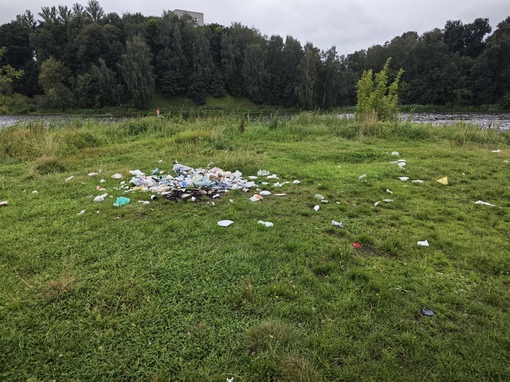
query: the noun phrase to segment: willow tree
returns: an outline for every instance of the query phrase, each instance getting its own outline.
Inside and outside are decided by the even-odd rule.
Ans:
[[[119,65],[126,88],[128,100],[132,105],[138,108],[146,108],[150,106],[153,100],[155,92],[155,80],[153,74],[153,68],[151,65],[151,57],[149,49],[143,38],[139,36],[134,36],[132,40],[127,42],[126,53],[122,55],[121,62]]]
[[[403,73],[403,68],[398,71],[392,83],[388,85],[388,71],[391,58],[388,58],[382,70],[374,75],[372,70],[364,71],[360,79],[357,84],[357,95],[356,118],[362,121],[375,114],[377,120],[383,121],[396,120],[398,113],[398,88],[400,79]]]

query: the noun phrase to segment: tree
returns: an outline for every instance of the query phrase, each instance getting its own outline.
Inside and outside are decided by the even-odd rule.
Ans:
[[[44,102],[43,107],[52,108],[64,109],[70,106],[72,98],[72,94],[68,85],[70,77],[70,71],[62,62],[57,60],[52,56],[41,64],[41,67],[39,75],[39,81],[44,90],[45,94],[43,100]]]
[[[246,49],[244,61],[242,69],[242,73],[244,80],[244,87],[249,98],[256,103],[261,103],[264,101],[264,97],[266,93],[266,84],[267,74],[265,66],[266,54],[266,50],[262,47],[260,43],[256,43],[247,45]]]
[[[357,85],[357,95],[358,97],[356,109],[356,119],[363,120],[372,113],[376,114],[378,120],[384,121],[395,120],[398,114],[398,89],[399,81],[403,73],[403,69],[400,69],[392,83],[388,86],[388,77],[387,73],[392,58],[388,58],[384,67],[380,72],[375,74],[375,79],[372,70],[365,71],[362,76]]]
[[[139,36],[135,36],[132,40],[127,42],[126,53],[122,55],[121,60],[120,67],[123,79],[126,85],[126,90],[129,102],[137,108],[146,108],[151,105],[155,92],[155,81],[153,75],[153,68],[151,65],[151,58],[149,49],[143,38]]]
[[[312,43],[307,43],[304,48],[304,54],[297,68],[297,80],[295,88],[295,94],[296,94],[299,106],[306,109],[313,109],[316,105],[317,78],[318,74],[318,68],[320,61],[319,49],[315,48]]]
[[[9,92],[9,84],[16,78],[20,78],[23,74],[23,70],[17,70],[13,68],[9,65],[5,65],[0,67],[0,114],[6,113],[8,110],[8,105],[10,101],[10,97],[6,94]],[[5,46],[0,49],[0,60],[6,51]]]

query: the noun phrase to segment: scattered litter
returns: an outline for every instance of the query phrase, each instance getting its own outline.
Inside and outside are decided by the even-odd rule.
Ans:
[[[337,226],[342,228],[344,227],[344,223],[342,222],[338,222],[334,220],[332,220],[331,223],[333,226]]]
[[[112,174],[112,178],[117,179],[122,179],[123,177],[123,175],[118,173],[117,173],[113,175]]]
[[[492,153],[499,153],[502,151],[498,149],[496,150],[492,150]]]
[[[105,191],[106,189],[100,186],[98,186],[95,188],[99,191]]]
[[[176,161],[174,162],[173,171],[177,174],[186,174],[192,171],[193,170],[191,167],[184,165],[180,164]]]
[[[107,181],[105,179],[101,179],[100,182],[101,183],[103,183]]]
[[[155,201],[159,200],[158,199],[157,195],[152,195],[150,196],[151,200]]]
[[[409,177],[400,177],[398,178],[402,181],[406,181],[409,180]]]
[[[157,168],[153,170],[150,175],[157,175],[159,172],[159,168]]]
[[[87,174],[89,175],[87,176],[91,177],[99,175],[99,173],[97,172],[92,172]]]
[[[328,203],[329,203],[329,201],[325,199],[321,199],[323,200],[320,200],[320,202],[325,204]]]
[[[510,163],[510,161],[508,160],[504,160],[504,163]]]
[[[271,222],[258,221],[259,224],[262,224],[266,226],[267,227],[271,227],[275,225]]]
[[[391,190],[387,189],[386,188],[386,192],[390,194],[394,194],[393,193]]]
[[[254,202],[259,201],[263,198],[262,197],[260,194],[257,194],[253,195],[250,199],[250,201]]]
[[[264,196],[271,195],[271,192],[269,191],[261,191],[259,194]]]
[[[422,180],[414,180],[411,182],[416,183],[424,183],[424,181]]]
[[[381,201],[378,201],[374,203],[374,206],[378,206],[380,202]]]
[[[427,247],[429,247],[429,244],[427,240],[423,240],[425,241],[419,241],[418,240],[417,245]]]
[[[108,197],[108,193],[105,193],[95,197],[93,201],[96,202],[103,202],[106,197],[107,195]]]
[[[400,168],[404,168],[406,166],[406,162],[404,161],[400,161],[397,163]]]
[[[383,199],[382,201],[386,203],[390,203],[393,202],[393,199]]]
[[[272,174],[272,175],[267,176],[267,179],[279,179],[277,175],[276,174]]]
[[[361,180],[367,177],[367,175],[365,174],[362,175],[357,178],[360,180]]]
[[[277,193],[279,194],[275,194],[275,196],[286,196],[286,194],[284,193]]]
[[[74,174],[73,176],[71,176],[65,179],[65,182],[67,182],[73,179],[74,178]]]
[[[294,179],[293,184],[300,184],[301,182],[299,180],[295,180]]]
[[[151,201],[138,200],[138,203],[146,204],[146,205],[151,203],[149,202]]]
[[[430,317],[434,316],[435,314],[432,310],[424,308],[422,309],[421,310],[422,315],[424,315]]]
[[[354,247],[359,249],[360,247],[361,249],[361,245],[359,243],[355,242],[351,244],[354,246]]]
[[[79,215],[81,215],[85,213],[85,210],[81,210],[78,214]]]
[[[38,191],[37,190],[33,190],[32,193],[33,194],[38,194]]]
[[[258,179],[258,176],[248,176],[249,179],[252,180]]]
[[[476,204],[483,205],[492,206],[496,206],[492,204],[490,204],[490,203],[479,200],[474,203]]]
[[[393,156],[399,156],[399,152],[395,151],[394,151],[390,154]]]
[[[234,223],[233,221],[229,220],[222,220],[217,223],[218,225],[223,227],[227,227]]]
[[[267,176],[271,175],[269,171],[267,170],[259,170],[257,173],[258,176]]]
[[[227,376],[227,382],[233,382],[234,378],[232,377],[233,378],[228,378]]]
[[[114,204],[115,207],[119,207],[130,203],[130,199],[125,197],[118,197],[116,200],[116,202]]]
[[[319,200],[323,200],[324,198],[324,196],[320,194],[316,194],[315,197],[315,198]]]
[[[442,177],[444,178],[441,178],[435,181],[437,182],[444,185],[448,185],[448,178],[446,177]]]
[[[319,205],[315,205],[313,209],[316,211],[319,211],[320,207]]]
[[[7,206],[8,205],[8,201],[2,201],[1,203],[0,201],[0,206]]]
[[[143,171],[137,170],[133,170],[129,171],[129,173],[135,176],[140,177],[145,176],[145,173],[141,172]]]

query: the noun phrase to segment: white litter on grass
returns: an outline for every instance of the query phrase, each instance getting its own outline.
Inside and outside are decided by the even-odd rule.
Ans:
[[[397,163],[400,168],[404,168],[406,166],[406,162],[405,161],[403,162],[399,162]]]
[[[272,174],[272,175],[267,176],[267,179],[279,179],[277,175],[276,174]]]
[[[264,196],[271,195],[271,192],[269,191],[261,191],[259,194]]]
[[[252,180],[258,179],[258,176],[248,176],[249,179]]]
[[[122,179],[123,177],[123,175],[118,173],[117,173],[113,175],[112,174],[112,178],[117,179]]]
[[[425,241],[419,241],[418,240],[417,245],[427,247],[429,247],[429,244],[427,240],[423,240]]]
[[[382,201],[386,203],[390,203],[394,201],[391,199],[383,199]]]
[[[93,201],[96,202],[103,202],[106,197],[107,195],[108,197],[108,193],[105,193],[101,195],[95,197]]]
[[[504,163],[509,163],[510,161],[506,160],[504,160]]]
[[[275,225],[271,222],[265,222],[260,220],[260,221],[257,222],[260,224],[262,224],[266,226],[267,227],[271,227]]]
[[[502,151],[498,149],[496,150],[492,150],[492,153],[499,153]]]
[[[2,201],[1,203],[0,201],[0,206],[7,206],[8,205],[8,201]]]
[[[150,201],[138,200],[138,203],[146,204],[150,204]]]
[[[344,227],[344,223],[342,222],[338,222],[334,220],[332,220],[331,223],[333,226]]]
[[[260,194],[257,194],[253,195],[250,199],[250,201],[254,202],[259,201],[263,198],[262,197]]]
[[[362,175],[357,178],[360,180],[361,180],[367,177],[367,175],[365,174]]]
[[[74,178],[74,174],[73,176],[71,176],[65,179],[65,182],[67,182],[73,179]]]
[[[85,213],[85,210],[81,210],[78,214],[79,215],[81,215]]]
[[[315,197],[315,198],[319,200],[323,200],[324,198],[324,196],[320,194],[316,194]]]
[[[89,175],[87,176],[91,177],[99,175],[99,173],[97,172],[92,172],[87,174]]]
[[[424,183],[424,181],[422,180],[414,180],[411,182],[416,183]]]
[[[380,202],[381,201],[378,201],[374,203],[374,206],[378,206]]]
[[[233,221],[229,220],[222,220],[217,223],[218,225],[223,227],[227,227],[234,223]]]
[[[131,174],[138,177],[142,177],[146,174],[141,171],[137,169],[138,170],[133,170],[129,171],[130,173]]]
[[[393,193],[391,190],[387,189],[386,188],[386,192],[390,194],[394,194]]]
[[[492,206],[496,206],[492,204],[490,204],[490,203],[479,200],[474,203],[476,204],[483,205]]]
[[[275,194],[275,196],[286,196],[286,194],[284,193],[277,193],[279,194]]]
[[[316,211],[319,211],[320,207],[319,205],[315,205],[313,209]]]
[[[402,181],[406,181],[409,180],[409,177],[400,177],[398,178]]]
[[[390,154],[393,156],[399,156],[399,152],[395,151],[394,151]]]
[[[295,180],[294,179],[293,184],[300,184],[301,182],[299,180]]]
[[[324,204],[328,203],[328,200],[324,199],[323,199],[319,202],[324,203],[326,203]]]
[[[32,193],[33,194],[38,194],[38,191],[37,190],[33,190]]]
[[[266,176],[270,175],[270,172],[267,170],[259,170],[257,173],[258,176]]]
[[[101,179],[100,182],[101,183],[103,183],[107,181],[105,179]]]

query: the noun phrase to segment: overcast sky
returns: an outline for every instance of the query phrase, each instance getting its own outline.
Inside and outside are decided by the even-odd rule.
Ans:
[[[275,34],[283,37],[291,35],[302,43],[311,42],[320,49],[327,49],[334,45],[340,54],[346,54],[378,44],[383,44],[396,36],[408,31],[416,31],[420,35],[435,28],[442,29],[448,20],[460,20],[464,23],[471,23],[477,18],[488,18],[494,31],[498,23],[510,16],[510,0],[504,0],[329,0],[178,0],[174,1],[140,0],[99,0],[101,5],[106,13],[115,12],[119,14],[139,12],[146,16],[161,16],[164,10],[183,9],[204,13],[205,23],[217,23],[229,27],[234,21],[257,29],[261,34],[269,36]],[[71,7],[74,2],[86,6],[89,0],[28,0],[20,1],[0,0],[0,25],[11,21],[26,10],[31,10],[38,20],[41,7],[64,5]]]

